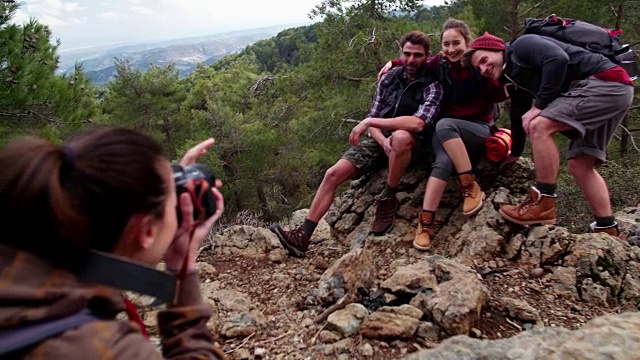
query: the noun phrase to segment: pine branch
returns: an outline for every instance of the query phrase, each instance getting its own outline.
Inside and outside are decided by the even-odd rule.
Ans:
[[[629,136],[630,142],[631,140],[632,145],[636,150],[636,151],[640,152],[640,148],[637,145],[635,141],[632,133],[625,127],[621,125],[618,126],[623,129]]]
[[[353,77],[345,75],[341,77],[346,80],[356,82],[360,82],[368,80],[367,78],[363,78]]]

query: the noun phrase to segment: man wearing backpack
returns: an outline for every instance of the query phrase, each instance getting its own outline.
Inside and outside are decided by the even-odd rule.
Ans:
[[[590,225],[593,232],[603,232],[620,237],[620,231],[613,215],[606,183],[595,167],[606,160],[606,148],[613,138],[616,129],[627,113],[633,99],[633,86],[627,72],[604,55],[542,35],[526,34],[508,43],[486,32],[473,42],[463,58],[464,63],[473,65],[485,76],[494,78],[506,83],[511,101],[511,125],[513,145],[511,154],[505,163],[515,162],[522,153],[527,133],[530,138],[535,166],[536,186],[531,188],[529,196],[523,203],[516,205],[503,205],[500,210],[501,215],[509,221],[523,225],[556,224],[556,186],[559,167],[559,152],[553,134],[560,133],[571,139],[568,150],[568,169],[580,187],[590,206],[596,221]]]

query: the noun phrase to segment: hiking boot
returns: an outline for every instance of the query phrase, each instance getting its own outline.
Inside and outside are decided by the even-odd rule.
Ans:
[[[464,198],[463,211],[463,215],[472,215],[476,213],[482,209],[484,204],[484,194],[472,175],[470,174],[461,174],[458,179],[458,183],[461,189]]]
[[[385,234],[392,229],[394,224],[395,216],[398,206],[398,201],[394,195],[383,198],[377,199],[377,206],[375,215],[374,220],[371,227],[371,231],[374,236],[380,236]]]
[[[597,233],[605,233],[621,240],[625,240],[627,239],[627,235],[621,232],[617,223],[614,223],[614,225],[604,227],[600,227],[596,226],[596,222],[594,222],[590,224],[590,228],[592,232]]]
[[[541,194],[537,188],[532,187],[528,197],[523,203],[516,205],[502,205],[499,212],[504,218],[514,223],[522,225],[552,225],[556,223],[556,203],[557,197],[543,194]]]
[[[303,226],[297,228],[293,230],[287,231],[283,230],[278,224],[275,224],[270,227],[270,230],[276,234],[280,242],[285,249],[292,255],[296,257],[303,257],[309,246],[310,241],[308,236]]]
[[[433,225],[434,219],[434,214],[429,212],[422,211],[419,216],[418,223],[418,227],[416,231],[416,235],[413,244],[414,248],[423,251],[428,251],[431,247],[431,239],[434,235]]]

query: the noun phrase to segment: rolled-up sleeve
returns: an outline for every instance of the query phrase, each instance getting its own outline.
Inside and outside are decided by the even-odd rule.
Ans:
[[[443,95],[443,88],[439,82],[434,82],[425,87],[423,101],[414,116],[418,117],[424,121],[426,126],[432,125],[435,121],[440,109],[442,101]]]

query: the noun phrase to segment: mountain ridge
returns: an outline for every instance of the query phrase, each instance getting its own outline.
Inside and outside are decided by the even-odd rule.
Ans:
[[[60,55],[58,73],[65,74],[73,74],[76,64],[79,64],[89,79],[96,85],[104,85],[110,81],[116,73],[115,59],[128,61],[134,69],[147,70],[151,65],[165,66],[173,63],[182,78],[193,72],[199,63],[209,65],[227,55],[239,52],[247,46],[260,40],[272,37],[284,29],[297,26],[293,24],[283,24],[274,26],[183,38],[167,40],[156,42],[133,44],[109,47],[108,45],[74,51],[67,51]]]

